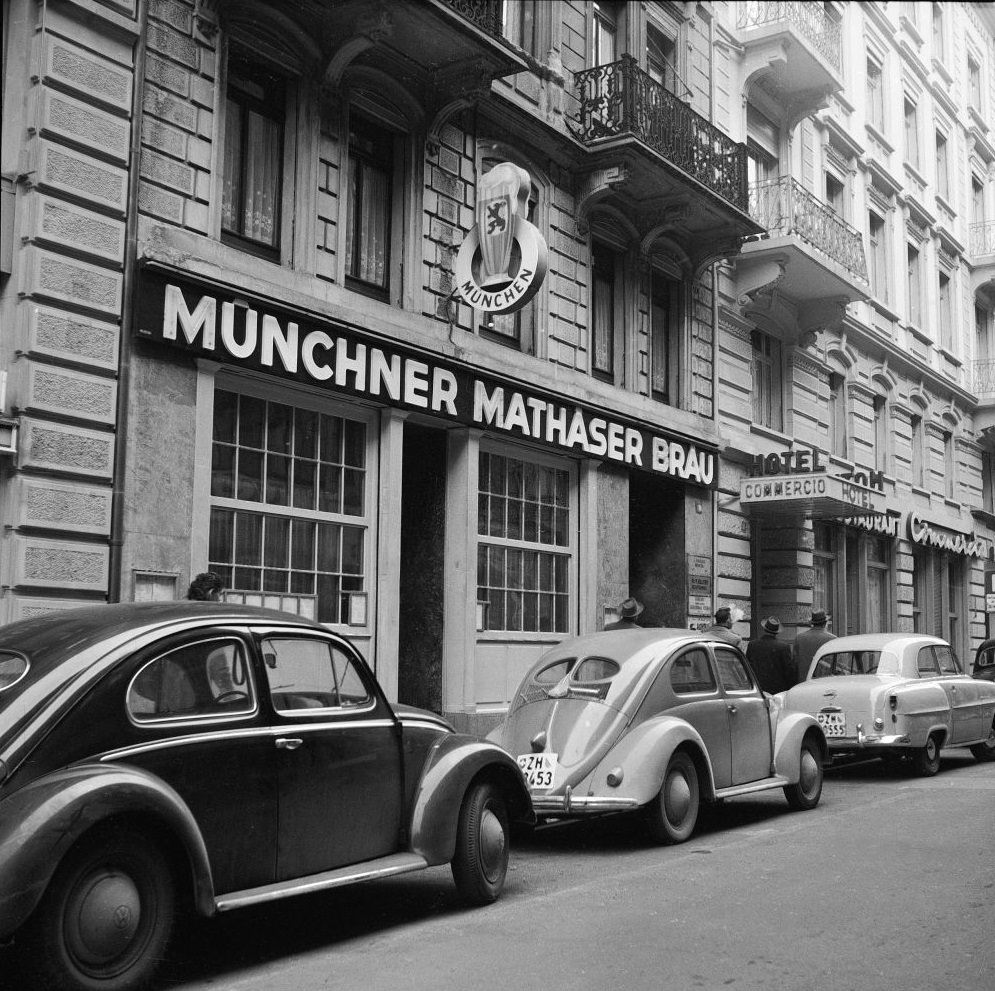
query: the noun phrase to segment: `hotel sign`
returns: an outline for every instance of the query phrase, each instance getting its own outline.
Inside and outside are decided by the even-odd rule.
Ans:
[[[872,515],[883,512],[883,497],[879,491],[838,476],[823,472],[769,477],[749,477],[741,481],[740,502],[745,507],[761,507],[812,514],[841,516]]]
[[[248,301],[245,294],[175,279],[144,269],[138,289],[137,335],[198,357],[254,369],[341,394],[414,411],[422,411],[508,437],[529,440],[568,453],[584,455],[704,487],[717,488],[717,453],[714,446],[543,392],[523,388],[512,381],[480,373],[459,364],[394,344],[309,312],[293,311],[262,301]]]

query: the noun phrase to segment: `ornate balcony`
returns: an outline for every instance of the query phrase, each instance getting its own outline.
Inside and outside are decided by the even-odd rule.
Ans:
[[[789,120],[797,121],[825,105],[826,96],[843,87],[841,24],[827,14],[822,4],[795,0],[751,0],[739,5],[737,27],[740,40],[743,45],[747,79],[759,83],[787,107]]]
[[[983,359],[973,361],[973,373],[972,390],[978,399],[980,405],[988,406],[995,405],[995,359]]]
[[[589,149],[592,169],[621,162],[625,170],[624,192],[641,208],[682,199],[690,207],[682,221],[692,230],[703,231],[724,228],[726,235],[756,233],[759,228],[750,221],[748,210],[746,149],[641,70],[632,55],[624,54],[619,61],[575,73],[577,111],[570,130]]]
[[[443,4],[452,8],[463,17],[491,35],[500,36],[502,23],[502,5],[501,0],[440,0]]]
[[[982,291],[990,295],[995,295],[995,220],[971,224],[969,232],[969,252],[972,269],[972,288],[974,292]]]

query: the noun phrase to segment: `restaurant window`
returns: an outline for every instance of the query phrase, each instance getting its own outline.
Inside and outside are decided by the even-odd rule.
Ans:
[[[592,273],[591,354],[591,365],[594,375],[609,381],[614,379],[616,337],[615,332],[616,300],[616,286],[619,261],[617,253],[607,246],[595,242],[592,246]]]
[[[848,458],[848,420],[846,408],[846,388],[844,376],[832,371],[829,376],[829,448],[832,455],[842,458]]]
[[[867,110],[869,122],[879,131],[884,132],[884,94],[882,65],[875,58],[868,56],[866,63],[866,88]]]
[[[502,16],[503,34],[506,39],[532,55],[538,55],[536,14],[538,5],[530,0],[503,0],[502,7]]]
[[[389,297],[391,266],[393,194],[392,188],[395,165],[395,141],[393,132],[383,125],[367,119],[354,111],[350,115],[348,169],[348,193],[349,197],[346,240],[346,285],[360,292],[386,301]]]
[[[917,548],[913,553],[913,631],[941,637],[949,642],[956,653],[964,648],[961,640],[966,631],[966,614],[965,559],[957,555]]]
[[[891,593],[889,544],[886,538],[871,536],[865,539],[867,563],[867,621],[863,632],[885,632],[891,628]]]
[[[667,278],[663,273],[654,269],[652,273],[650,363],[650,385],[653,398],[671,405],[679,405],[679,377],[682,318],[681,296],[683,288],[681,282]]]
[[[911,479],[912,485],[921,488],[925,488],[925,464],[924,449],[925,441],[923,425],[923,419],[921,415],[913,415],[910,422],[911,440]]]
[[[868,216],[870,280],[873,292],[878,299],[885,303],[889,303],[889,292],[887,262],[887,249],[885,220],[873,211],[869,211]]]
[[[253,604],[272,603],[326,623],[349,622],[351,596],[365,592],[365,565],[369,514],[368,503],[367,426],[365,422],[219,389],[215,393],[212,452],[209,568],[220,575],[225,586]]]
[[[548,463],[532,461],[482,450],[479,455],[478,476],[477,601],[486,603],[486,630],[528,633],[567,633],[569,628],[571,559],[572,551],[571,472]]]
[[[889,432],[887,399],[882,396],[875,396],[873,401],[874,461],[874,467],[880,471],[888,471],[888,444]]]
[[[831,615],[836,615],[836,561],[834,529],[826,523],[813,522],[814,538],[813,563],[814,568],[813,585],[813,602],[816,608],[823,608]]]
[[[754,422],[762,426],[779,431],[783,429],[783,407],[781,341],[754,328],[751,335],[752,349],[752,408]]]
[[[921,262],[919,250],[911,244],[907,244],[907,283],[909,302],[909,322],[918,327],[922,327],[921,299],[922,295],[921,278]]]
[[[225,113],[221,232],[222,241],[275,260],[279,257],[286,85],[282,78],[236,49],[228,56]]]
[[[946,136],[937,129],[935,136],[935,170],[936,194],[946,199],[950,199],[949,184],[949,168],[947,144]]]
[[[906,97],[904,103],[904,129],[906,161],[915,168],[920,168],[918,107],[915,102]]]
[[[616,42],[618,30],[618,20],[617,5],[609,0],[601,0],[593,5],[591,52],[591,66],[608,65],[616,60]]]

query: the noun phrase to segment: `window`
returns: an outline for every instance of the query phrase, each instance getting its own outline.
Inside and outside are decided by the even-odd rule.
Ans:
[[[912,584],[913,598],[912,604],[913,624],[913,631],[919,633],[927,632],[928,626],[928,615],[925,609],[927,580],[927,573],[929,561],[925,552],[913,550],[913,580]]]
[[[847,458],[848,440],[845,381],[843,376],[834,372],[829,374],[829,448],[832,455],[842,458]]]
[[[667,278],[655,269],[652,273],[650,361],[650,375],[651,395],[658,400],[673,405],[679,405],[679,374],[681,323],[681,283]]]
[[[481,450],[478,468],[478,507],[477,600],[488,602],[486,625],[488,630],[552,633],[567,633],[569,621],[569,577],[571,561],[570,475],[567,470]]]
[[[614,378],[615,356],[615,319],[616,253],[606,246],[596,243],[592,247],[592,267],[591,364],[594,375],[610,380]]]
[[[943,645],[933,645],[933,650],[937,660],[939,671],[941,675],[957,675],[963,673],[960,663],[955,653],[949,646]]]
[[[845,184],[831,174],[826,172],[825,179],[825,200],[828,206],[841,218],[845,217]]]
[[[960,641],[967,629],[962,617],[966,616],[965,579],[965,560],[959,556],[922,549],[913,552],[913,620],[915,632],[927,633],[944,638],[956,650],[964,646]],[[938,674],[939,668],[938,659],[935,654],[928,660],[920,656],[920,672],[924,662],[930,674]],[[945,657],[942,661],[945,667],[958,662]]]
[[[947,499],[953,499],[955,494],[955,466],[953,435],[948,431],[943,434],[944,485],[943,493]]]
[[[887,400],[881,396],[875,396],[873,402],[874,461],[875,469],[882,471],[886,471],[888,467],[888,444],[889,430],[887,410]]]
[[[933,56],[942,61],[945,54],[945,32],[942,7],[940,3],[934,2],[932,6],[932,34]]]
[[[781,349],[780,341],[758,330],[752,330],[752,367],[753,383],[752,400],[754,421],[759,425],[779,431],[783,429],[783,415]]]
[[[952,324],[952,303],[950,277],[941,271],[938,275],[938,332],[940,345],[951,349],[955,329]]]
[[[757,184],[775,180],[779,177],[780,130],[777,125],[751,104],[747,104],[748,182],[753,196]],[[765,217],[771,209],[762,202],[758,204],[751,204],[751,210],[757,205]],[[766,196],[776,196],[776,190],[771,190]]]
[[[258,63],[233,50],[229,56],[227,77],[222,204],[222,240],[241,246],[252,252],[274,258],[279,255],[281,182],[286,93],[283,80]]]
[[[849,650],[823,654],[812,673],[812,678],[847,676],[876,673],[880,662],[881,652],[872,650]]]
[[[982,108],[982,96],[981,69],[979,63],[969,55],[968,60],[968,83],[969,105],[980,111]]]
[[[917,105],[906,96],[904,103],[904,132],[906,161],[915,168],[920,168],[919,132]]]
[[[814,573],[813,592],[813,601],[822,605],[830,615],[836,615],[836,559],[834,533],[834,529],[825,523],[813,522],[814,547],[813,556]]]
[[[387,301],[391,268],[391,246],[392,182],[394,167],[394,134],[381,124],[375,124],[354,112],[350,116],[349,145],[349,201],[346,242],[346,282],[350,287]]]
[[[988,361],[991,356],[991,346],[989,326],[990,322],[990,313],[984,308],[975,304],[975,358],[980,361]],[[989,392],[994,390],[987,384],[989,377],[986,369],[984,374],[985,384],[984,389],[980,381],[975,382],[975,392]],[[976,376],[976,380],[980,380],[983,376]]]
[[[305,709],[351,708],[364,706],[374,701],[371,694],[353,661],[341,648],[327,641],[301,637],[291,638],[272,638],[262,641],[262,651],[274,708],[281,713]]]
[[[889,303],[889,294],[887,272],[887,250],[885,220],[872,211],[868,214],[870,278],[872,288],[878,299],[885,303]]]
[[[536,30],[536,4],[522,0],[503,0],[502,13],[503,35],[511,42],[533,55],[539,55]]]
[[[947,149],[947,141],[945,136],[937,129],[935,139],[935,154],[936,188],[937,195],[949,200],[949,183]]]
[[[253,594],[244,600],[262,605],[267,596],[276,596],[274,604],[328,623],[348,622],[351,594],[363,592],[367,518],[367,427],[363,422],[220,390],[215,393],[211,480],[210,569],[218,573],[229,590]],[[290,596],[297,608],[281,599]]]
[[[907,284],[909,303],[908,319],[911,324],[920,327],[922,326],[920,251],[912,245],[907,244]]]
[[[605,65],[614,62],[616,58],[617,17],[615,4],[606,0],[602,0],[593,4],[591,66]]]
[[[972,220],[976,223],[984,223],[986,215],[984,197],[984,186],[981,180],[977,176],[972,174]]]
[[[670,674],[672,687],[675,694],[709,693],[716,691],[716,683],[710,667],[707,651],[699,648],[694,648],[683,653],[672,661]]]
[[[927,646],[920,649],[917,655],[917,671],[920,676],[935,676],[939,674],[938,670],[936,657],[932,648]]]
[[[674,40],[653,26],[647,25],[647,36],[646,57],[647,71],[649,76],[671,93],[676,93],[676,45]]]
[[[879,131],[884,131],[884,98],[882,66],[877,60],[869,56],[866,63],[866,93],[868,120]]]
[[[867,610],[866,632],[885,632],[891,628],[891,600],[889,546],[885,537],[872,537],[866,539],[867,567]]]
[[[734,651],[726,647],[714,646],[714,652],[720,681],[725,691],[753,691],[753,681],[748,668],[740,656]]]
[[[910,422],[911,436],[911,479],[912,485],[922,488],[925,484],[924,465],[924,447],[925,441],[923,427],[923,418],[919,415],[913,415]]]
[[[983,450],[981,454],[982,500],[982,507],[985,512],[995,513],[995,459],[991,451]]]
[[[180,647],[150,661],[136,674],[128,688],[126,703],[129,715],[135,722],[144,723],[204,718],[236,716],[254,712],[256,704],[250,669],[241,641],[216,638]]]

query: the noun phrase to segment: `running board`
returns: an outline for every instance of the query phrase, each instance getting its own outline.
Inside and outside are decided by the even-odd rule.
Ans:
[[[768,790],[779,787],[789,786],[790,782],[784,776],[777,775],[758,781],[716,790],[715,799],[728,798]]]
[[[411,853],[400,853],[304,877],[229,893],[215,899],[215,911],[219,913],[290,896],[328,889],[339,886],[422,870],[429,866],[424,857]]]

